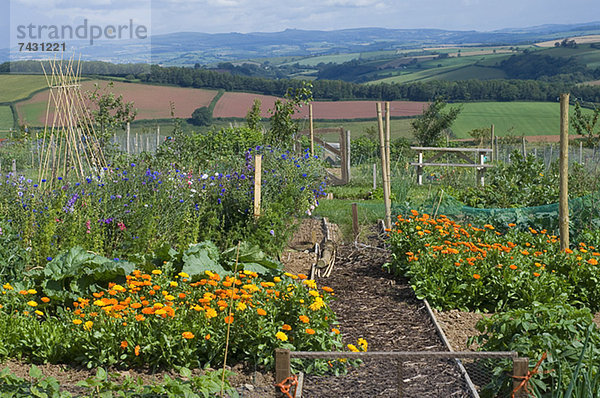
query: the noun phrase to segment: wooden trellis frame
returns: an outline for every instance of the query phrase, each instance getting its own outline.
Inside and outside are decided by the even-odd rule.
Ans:
[[[38,174],[39,181],[48,180],[43,186],[51,188],[58,177],[65,177],[73,170],[77,175],[81,179],[93,172],[99,173],[107,164],[97,135],[94,129],[92,118],[81,91],[81,65],[80,60],[74,61],[74,56],[66,61],[54,59],[49,61],[49,72],[42,62],[42,67],[49,89],[49,96],[46,113],[40,156],[40,164]]]

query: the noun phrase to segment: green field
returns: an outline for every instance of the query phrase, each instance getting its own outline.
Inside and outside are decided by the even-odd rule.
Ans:
[[[465,103],[462,110],[452,127],[454,134],[459,138],[470,138],[468,132],[476,128],[489,127],[491,123],[495,125],[495,132],[497,136],[506,136],[509,129],[514,128],[512,135],[554,135],[559,134],[560,112],[559,103],[539,102],[481,102],[479,103]],[[585,108],[583,112],[591,112]],[[573,109],[571,106],[571,114]]]
[[[41,75],[17,75],[5,74],[0,76],[0,103],[12,102],[26,98],[36,91],[47,87],[47,83],[45,77]]]
[[[11,128],[13,127],[13,114],[11,108],[8,106],[0,106],[0,131],[3,132],[7,131]]]

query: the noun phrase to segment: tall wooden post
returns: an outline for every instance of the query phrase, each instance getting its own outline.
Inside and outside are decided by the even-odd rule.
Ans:
[[[15,174],[16,174],[17,168],[16,163],[16,159],[12,159],[12,173]]]
[[[160,143],[160,125],[157,125],[156,136],[156,150],[158,150]]]
[[[492,124],[490,130],[490,147],[492,150],[490,155],[491,159],[490,158],[491,162],[494,162],[496,160],[495,151],[495,128],[494,124]]]
[[[569,248],[569,218],[568,195],[568,122],[569,100],[569,93],[560,95],[560,158],[559,162],[560,172],[559,221],[560,249],[563,250]]]
[[[579,144],[579,162],[582,166],[583,164],[583,144],[581,141]]]
[[[347,172],[348,171],[346,167],[347,159],[346,138],[344,129],[340,127],[340,145],[341,177],[344,184],[348,183],[349,179]]]
[[[373,190],[374,192],[377,188],[377,170],[376,163],[374,163],[373,166]]]
[[[346,151],[345,164],[347,179],[349,183],[351,179],[351,134],[350,130],[346,130],[345,133]]]
[[[291,375],[290,362],[290,349],[285,349],[277,348],[275,351],[275,382],[280,383]]]
[[[352,203],[352,220],[353,232],[354,240],[356,243],[359,234],[358,215],[357,203]]]
[[[382,164],[382,179],[383,183],[385,214],[385,218],[386,228],[391,229],[391,208],[389,186],[388,177],[387,172],[389,159],[387,159],[385,145],[384,128],[383,123],[381,103],[378,102],[376,105],[378,122],[379,131],[380,147],[380,152]]]
[[[309,121],[310,141],[310,149],[311,157],[314,157],[314,136],[313,115],[313,109],[312,104],[313,103],[309,104]]]
[[[521,387],[520,386],[524,379],[527,375],[529,370],[529,359],[526,357],[522,357],[513,359],[513,390],[518,389],[515,393],[514,398],[525,398],[529,396],[528,391],[526,384]]]
[[[254,184],[254,216],[259,218],[261,210],[261,188],[262,180],[261,182],[262,174],[262,155],[258,153],[255,157],[255,176],[254,174],[255,179]]]
[[[129,155],[130,153],[130,124],[128,121],[126,128],[126,150]]]
[[[522,156],[525,157],[527,156],[526,145],[526,140],[524,135],[522,138],[522,149],[521,147]]]
[[[494,152],[495,150],[494,156],[494,158],[497,162],[499,159],[499,153],[498,138],[496,135],[494,138]]]
[[[390,113],[390,103],[386,101],[385,105],[386,119],[386,135],[385,139],[386,155],[387,164],[388,186],[388,191],[391,195],[391,161],[390,146],[391,136]]]

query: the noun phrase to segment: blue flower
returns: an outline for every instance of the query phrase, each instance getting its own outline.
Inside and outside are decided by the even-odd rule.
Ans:
[[[53,258],[51,257],[47,257],[46,260],[48,261],[52,261]]]

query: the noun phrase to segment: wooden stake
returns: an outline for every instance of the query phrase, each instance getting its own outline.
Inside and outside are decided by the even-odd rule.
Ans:
[[[560,158],[559,163],[560,171],[559,224],[560,250],[566,250],[569,246],[569,218],[568,195],[568,122],[569,100],[569,94],[560,94]]]
[[[514,395],[515,398],[524,398],[528,397],[527,388],[526,384],[520,388],[519,387],[522,382],[524,377],[526,377],[529,369],[529,359],[526,357],[521,357],[513,359],[513,390],[519,388]]]
[[[279,383],[291,376],[290,361],[290,350],[286,349],[277,348],[275,351],[275,382]]]
[[[351,178],[351,134],[350,130],[346,130],[345,133],[345,141],[346,145],[345,147],[346,151],[345,164],[347,180],[347,182],[350,182]]]
[[[391,137],[390,114],[390,103],[386,101],[385,105],[386,119],[386,135],[385,139],[386,155],[387,166],[388,184],[388,192],[392,193],[391,192],[391,162],[390,145]]]
[[[261,209],[261,188],[262,166],[262,155],[258,153],[255,157],[255,169],[254,200],[254,215],[257,219],[260,215]]]
[[[130,153],[130,124],[128,121],[126,128],[126,150],[129,155]]]
[[[373,165],[373,190],[374,192],[377,188],[377,167],[375,162]]]
[[[581,141],[579,144],[579,162],[582,166],[583,164],[583,146]]]
[[[526,145],[526,140],[524,136],[522,138],[522,156],[525,157],[527,156]]]
[[[495,128],[494,124],[492,124],[490,130],[490,147],[492,150],[490,157],[491,155],[491,162],[494,162],[496,159],[495,152]]]
[[[387,175],[388,165],[389,160],[386,157],[384,130],[382,115],[381,103],[378,102],[376,105],[378,122],[380,143],[380,151],[382,166],[382,183],[384,194],[385,218],[386,228],[391,229],[391,208],[389,188],[389,184],[388,180],[389,176]]]
[[[309,120],[310,140],[310,145],[311,157],[314,157],[314,136],[313,115],[313,111],[312,104],[313,103],[309,104]]]
[[[359,232],[358,219],[358,214],[357,203],[352,203],[352,222],[353,230],[354,240],[356,243],[358,236]]]
[[[16,174],[17,169],[16,164],[16,159],[13,159],[12,162],[12,173],[15,174]]]
[[[157,125],[156,136],[156,149],[157,151],[160,145],[160,125]]]

